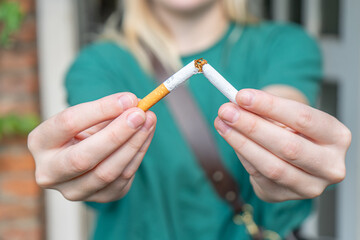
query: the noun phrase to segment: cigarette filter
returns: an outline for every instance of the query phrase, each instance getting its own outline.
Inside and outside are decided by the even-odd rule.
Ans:
[[[165,81],[145,97],[139,102],[137,107],[141,108],[142,110],[146,111],[149,109],[168,94],[174,89],[195,74],[199,72],[199,70],[196,66],[194,61],[192,61],[177,72]]]
[[[160,85],[145,97],[139,102],[137,107],[138,107],[144,111],[146,111],[163,98],[168,94],[170,93],[170,92],[163,83]]]
[[[236,96],[238,91],[218,72],[205,60],[201,58],[202,59],[195,60],[191,62],[177,72],[165,81],[145,97],[138,103],[138,107],[145,111],[146,111],[172,91],[174,89],[195,74],[199,73],[203,73],[206,78],[223,94],[232,102],[236,104]]]

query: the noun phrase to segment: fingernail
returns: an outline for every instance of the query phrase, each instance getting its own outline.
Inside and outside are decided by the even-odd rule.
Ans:
[[[143,127],[142,126],[142,130],[147,131],[151,130],[152,126],[153,128],[154,120],[149,116],[148,116]]]
[[[240,104],[244,106],[250,106],[252,103],[254,98],[254,94],[250,91],[244,91],[240,93]]]
[[[221,119],[230,123],[234,123],[235,122],[239,119],[239,115],[240,115],[238,110],[233,107],[229,106],[228,106],[219,114],[221,118]]]
[[[136,129],[138,128],[144,123],[145,119],[143,115],[138,112],[134,112],[130,114],[127,118],[127,123],[131,128]]]
[[[218,132],[222,135],[226,135],[231,129],[229,126],[219,119],[217,121],[217,128]]]
[[[118,99],[120,106],[121,104],[122,109],[125,110],[133,106],[133,99],[128,95],[126,94],[122,96]]]

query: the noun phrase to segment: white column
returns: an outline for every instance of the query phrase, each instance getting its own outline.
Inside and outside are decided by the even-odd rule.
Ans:
[[[40,89],[41,111],[44,119],[46,119],[62,110],[66,107],[65,94],[63,86],[64,75],[69,65],[73,59],[78,48],[77,43],[77,34],[76,1],[72,0],[37,0],[38,41],[39,70],[40,72]],[[83,239],[81,215],[82,208],[81,203],[75,203],[65,200],[60,193],[48,189],[45,193],[46,234],[46,239],[51,240],[76,240]]]

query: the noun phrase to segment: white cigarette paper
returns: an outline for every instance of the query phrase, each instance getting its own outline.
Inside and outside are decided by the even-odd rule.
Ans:
[[[138,107],[144,111],[146,111],[149,109],[168,94],[174,89],[178,86],[183,83],[190,78],[190,77],[199,72],[199,70],[195,65],[195,61],[192,61],[169,78],[161,84],[141,100],[139,102],[137,106]]]
[[[236,104],[236,95],[238,91],[219,73],[205,60],[201,58],[202,59],[195,60],[189,63],[165,81],[150,93],[146,96],[138,103],[138,107],[146,111],[177,87],[186,81],[195,74],[202,72],[207,79],[224,95],[232,102]]]
[[[168,90],[171,91],[183,83],[187,80],[192,76],[197,73],[198,73],[198,69],[195,66],[195,61],[192,61],[177,72],[169,78],[163,83]]]
[[[224,95],[232,102],[236,104],[236,96],[238,91],[218,72],[209,64],[205,64],[202,68],[204,76]]]

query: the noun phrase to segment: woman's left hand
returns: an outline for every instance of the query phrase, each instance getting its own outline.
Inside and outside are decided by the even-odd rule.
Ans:
[[[245,89],[238,92],[236,100],[239,106],[232,103],[226,103],[219,110],[219,115],[215,121],[215,128],[234,149],[243,165],[249,174],[251,183],[258,197],[266,201],[275,202],[296,199],[304,199],[318,197],[328,185],[338,183],[345,178],[345,156],[351,142],[351,132],[335,118],[321,111],[295,101],[271,95],[263,91],[250,89]]]

